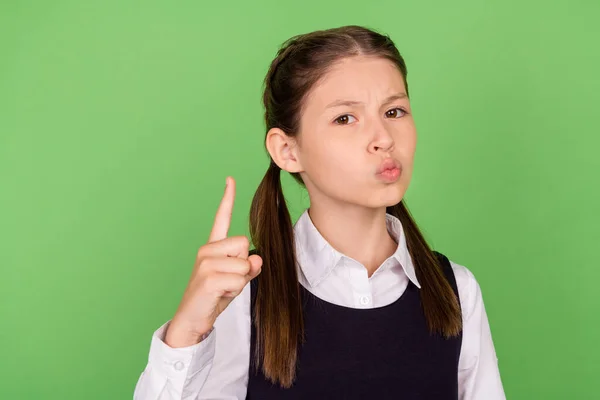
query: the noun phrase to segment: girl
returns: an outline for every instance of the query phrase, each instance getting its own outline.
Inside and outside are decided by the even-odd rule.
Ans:
[[[293,36],[279,51],[266,76],[264,95],[266,134],[265,145],[272,161],[253,199],[249,217],[252,251],[247,237],[227,237],[235,193],[235,181],[229,177],[208,243],[199,249],[192,276],[173,319],[154,332],[147,366],[136,386],[134,399],[446,399],[493,400],[505,398],[480,288],[472,273],[429,247],[402,200],[411,179],[417,134],[410,106],[406,64],[390,38],[357,25]],[[310,206],[293,226],[280,183],[281,169],[290,173],[309,192]]]

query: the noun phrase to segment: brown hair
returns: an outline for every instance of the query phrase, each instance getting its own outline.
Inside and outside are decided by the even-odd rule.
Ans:
[[[290,387],[295,379],[298,347],[304,342],[303,333],[304,329],[295,251],[293,226],[283,193],[280,178],[281,169],[271,160],[270,165],[255,194],[251,206],[249,219],[251,239],[256,251],[263,259],[262,273],[258,276],[256,299],[253,311],[253,321],[257,334],[255,364],[269,380],[284,387]],[[276,126],[290,136],[296,136],[299,130],[303,102],[310,90],[335,62],[347,57],[362,55],[375,56],[390,60],[396,65],[404,78],[406,92],[408,96],[407,69],[404,61],[390,37],[359,26],[347,26],[338,28],[313,32],[292,37],[283,44],[271,64],[265,79],[264,99],[266,132]],[[415,266],[417,278],[421,285],[422,308],[431,333],[440,333],[446,337],[457,336],[462,329],[461,312],[457,297],[444,275],[436,258],[403,201],[387,208],[386,212],[400,219],[405,234],[408,250]],[[301,186],[305,185],[297,172],[291,175]]]

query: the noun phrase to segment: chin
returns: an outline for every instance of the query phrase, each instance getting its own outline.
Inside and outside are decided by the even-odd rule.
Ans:
[[[395,190],[389,190],[388,193],[384,194],[386,206],[391,206],[400,203],[406,193],[406,189],[405,185],[399,182],[390,188]]]
[[[405,194],[406,188],[398,182],[392,185],[388,185],[385,189],[381,190],[375,190],[371,191],[370,195],[367,199],[367,203],[370,207],[374,208],[378,208],[387,207],[393,206],[401,202]]]

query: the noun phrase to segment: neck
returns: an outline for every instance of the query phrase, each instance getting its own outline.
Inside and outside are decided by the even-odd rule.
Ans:
[[[311,204],[308,213],[314,225],[323,237],[333,248],[341,253],[358,261],[367,269],[369,278],[382,263],[396,251],[397,244],[387,230],[385,212],[385,207],[376,209],[361,207],[353,205],[345,207],[321,207]]]

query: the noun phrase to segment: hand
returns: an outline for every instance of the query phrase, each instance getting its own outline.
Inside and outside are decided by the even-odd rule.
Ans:
[[[170,324],[165,337],[165,343],[171,347],[185,347],[198,343],[203,335],[211,330],[216,319],[243,289],[249,281],[256,277],[261,271],[262,259],[259,255],[249,255],[249,239],[245,236],[226,237],[230,226],[235,194],[235,181],[232,177],[228,177],[224,195],[217,212],[214,223],[208,242],[199,249],[191,277],[175,314]]]

